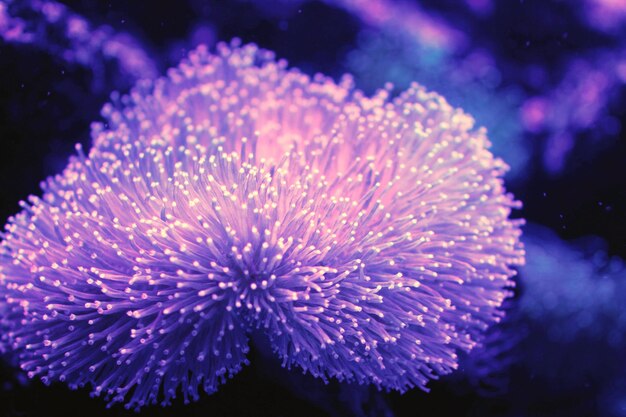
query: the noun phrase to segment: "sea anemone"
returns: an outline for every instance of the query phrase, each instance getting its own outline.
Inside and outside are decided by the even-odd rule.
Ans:
[[[457,367],[457,350],[472,350],[488,325],[501,318],[500,305],[509,294],[515,267],[523,262],[519,220],[509,220],[510,209],[520,206],[502,186],[506,164],[489,153],[485,129],[474,129],[472,118],[416,84],[393,100],[386,89],[369,98],[352,88],[348,76],[339,83],[321,75],[311,77],[289,68],[269,52],[236,42],[219,46],[216,56],[200,47],[162,80],[141,83],[127,96],[116,98],[102,110],[106,123],[94,125],[92,148],[86,156],[80,147],[63,172],[43,184],[43,195],[22,203],[23,211],[9,220],[0,248],[0,277],[3,344],[15,352],[24,371],[47,382],[64,381],[73,388],[91,384],[93,393],[135,409],[159,401],[167,405],[180,391],[186,400],[198,398],[200,388],[209,393],[246,363],[249,333],[264,333],[285,366],[296,365],[320,378],[332,377],[405,392]]]

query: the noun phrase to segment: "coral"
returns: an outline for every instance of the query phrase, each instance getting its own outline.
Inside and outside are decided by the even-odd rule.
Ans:
[[[585,238],[573,243],[567,243],[559,239],[555,233],[536,225],[530,225],[524,239],[529,256],[528,263],[523,269],[523,292],[520,302],[521,311],[532,321],[541,324],[551,340],[568,343],[580,338],[588,338],[616,348],[622,348],[626,342],[623,335],[626,328],[626,317],[623,313],[622,300],[626,291],[626,272],[623,259],[616,256],[609,257],[606,252],[606,244],[599,238]]]
[[[157,71],[156,66],[137,39],[127,33],[115,31],[112,27],[104,25],[95,28],[83,17],[73,12],[63,4],[48,0],[30,0],[24,1],[0,0],[0,39],[13,44],[27,44],[46,51],[57,58],[69,63],[73,63],[83,66],[93,72],[93,90],[101,90],[105,88],[106,66],[108,62],[114,62],[120,75],[115,84],[124,85],[130,80],[156,77]]]
[[[382,32],[390,29],[401,35],[414,40],[420,44],[430,48],[442,50],[449,54],[464,47],[468,41],[467,36],[461,31],[442,19],[432,14],[422,10],[416,2],[377,0],[323,0],[333,6],[343,8],[356,16],[366,24],[378,29]]]
[[[483,398],[502,398],[511,393],[512,380],[511,376],[513,367],[518,364],[523,356],[523,346],[528,336],[528,329],[519,310],[518,297],[515,295],[505,301],[501,308],[505,313],[503,320],[488,329],[478,346],[470,352],[460,355],[459,366],[459,371],[447,378],[455,389],[462,392],[469,389],[473,393]]]
[[[373,90],[386,81],[393,82],[395,90],[401,90],[416,81],[428,88],[444,95],[451,104],[461,107],[472,114],[480,124],[488,128],[490,140],[493,144],[492,152],[505,160],[512,169],[506,174],[509,180],[522,180],[527,171],[530,158],[530,150],[524,142],[523,126],[518,119],[518,110],[523,97],[518,89],[500,84],[502,76],[493,57],[485,51],[478,50],[469,52],[463,57],[455,56],[443,48],[435,47],[414,37],[399,36],[394,30],[361,32],[358,47],[348,53],[345,66],[354,75],[356,84],[367,92]]]
[[[474,129],[472,118],[416,84],[392,101],[384,89],[370,98],[352,89],[349,77],[338,84],[323,76],[308,77],[252,45],[241,46],[235,41],[231,46],[219,45],[217,56],[200,47],[162,80],[141,83],[127,96],[116,98],[102,110],[107,123],[93,125],[93,148],[86,155],[80,147],[64,171],[44,184],[42,198],[31,196],[19,214],[9,220],[0,249],[0,282],[2,297],[4,345],[17,352],[22,369],[46,382],[65,381],[73,388],[90,384],[94,393],[135,408],[161,401],[166,405],[181,391],[185,400],[198,398],[200,388],[210,393],[247,363],[248,332],[263,331],[286,367],[296,365],[318,378],[330,377],[404,391],[412,387],[424,388],[429,380],[457,368],[457,350],[471,350],[487,327],[502,316],[499,306],[510,294],[514,266],[524,263],[519,220],[508,219],[511,209],[520,206],[503,187],[504,162],[490,154],[484,129]]]
[[[626,52],[622,47],[599,49],[587,54],[580,54],[562,65],[562,80],[545,95],[526,98],[521,107],[521,120],[526,130],[546,137],[543,146],[542,157],[545,170],[549,173],[555,175],[561,174],[572,157],[572,152],[576,146],[583,146],[586,154],[594,154],[605,148],[607,142],[614,141],[621,127],[621,123],[615,115],[614,103],[626,83]],[[588,137],[585,145],[584,137]]]

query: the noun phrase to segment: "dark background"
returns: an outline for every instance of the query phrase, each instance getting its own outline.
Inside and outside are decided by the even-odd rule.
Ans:
[[[29,381],[6,362],[0,371],[0,416],[155,416],[178,415],[201,416],[300,416],[351,415],[359,408],[368,415],[427,416],[563,416],[626,415],[625,408],[606,407],[606,399],[598,394],[609,383],[615,404],[626,402],[626,389],[621,391],[616,371],[625,367],[626,348],[597,350],[595,338],[546,343],[541,323],[520,318],[519,331],[529,333],[521,346],[522,359],[512,361],[506,372],[507,389],[486,389],[462,373],[430,383],[431,393],[415,390],[403,395],[346,388],[335,382],[329,385],[293,376],[253,350],[250,365],[215,393],[187,406],[178,401],[170,408],[148,407],[136,414],[118,405],[106,410],[103,399],[90,399],[87,389],[73,392],[60,383],[47,388],[37,381]],[[95,27],[102,25],[134,35],[162,74],[199,41],[213,42],[237,37],[272,50],[306,73],[322,72],[338,79],[346,70],[346,56],[359,45],[359,33],[368,26],[348,11],[325,2],[182,0],[168,2],[84,0],[64,3]],[[50,47],[0,41],[0,220],[19,212],[18,200],[40,193],[39,182],[62,169],[76,142],[89,146],[89,124],[100,119],[99,112],[112,90],[128,91],[134,81],[120,72],[115,63],[103,59],[98,74],[91,66],[65,60]],[[621,51],[625,29],[602,30],[592,26],[584,19],[584,2],[512,0],[494,2],[488,15],[474,12],[464,1],[420,0],[419,7],[467,34],[472,45],[492,56],[499,67],[503,86],[514,86],[525,96],[548,94],[557,88],[568,66],[577,57],[592,57],[595,51]],[[522,131],[522,140],[531,157],[523,172],[507,186],[525,206],[517,215],[550,229],[566,242],[592,235],[603,239],[607,255],[626,257],[626,137],[622,130],[597,138],[602,126],[593,124],[574,133],[574,144],[560,172],[549,172],[543,164],[545,133]],[[564,367],[590,367],[590,371],[571,384],[564,380],[544,378],[541,369],[552,365],[541,361],[555,355],[566,359]],[[603,110],[622,125],[626,120],[626,90],[618,84]],[[545,79],[539,83],[532,81],[524,68],[539,67]],[[522,270],[517,297],[524,293],[524,274]],[[524,359],[524,351],[538,353],[538,358]],[[463,49],[453,53],[453,59],[466,53]],[[587,354],[596,351],[603,357]]]

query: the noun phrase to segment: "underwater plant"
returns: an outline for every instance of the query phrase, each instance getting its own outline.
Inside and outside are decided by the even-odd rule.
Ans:
[[[116,97],[102,111],[107,122],[94,125],[92,147],[86,154],[79,145],[64,172],[44,182],[42,197],[32,196],[8,222],[0,248],[0,298],[2,349],[14,351],[23,370],[47,383],[64,380],[71,388],[92,385],[93,393],[135,409],[159,402],[167,404],[181,392],[185,400],[197,399],[201,389],[209,394],[246,364],[250,332],[263,332],[285,367],[297,366],[319,378],[334,378],[403,391],[415,387],[426,389],[427,381],[456,369],[459,350],[469,351],[477,344],[486,328],[502,316],[501,304],[511,294],[513,267],[523,263],[524,253],[520,240],[522,220],[509,220],[511,210],[520,206],[502,185],[506,164],[491,154],[484,129],[474,129],[473,118],[415,84],[394,100],[385,89],[370,98],[352,88],[349,76],[338,83],[321,75],[311,78],[275,59],[270,52],[237,42],[219,45],[215,56],[202,46],[160,80],[139,83],[128,96]]]

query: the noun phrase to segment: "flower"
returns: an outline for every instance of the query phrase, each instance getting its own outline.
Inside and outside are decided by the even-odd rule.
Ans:
[[[487,326],[501,317],[499,306],[509,294],[515,267],[523,262],[519,220],[508,220],[511,209],[520,206],[504,189],[502,176],[507,166],[489,152],[485,130],[474,130],[472,118],[416,85],[393,100],[385,89],[370,98],[353,89],[347,76],[338,84],[320,74],[311,79],[253,45],[240,46],[236,40],[229,46],[222,44],[214,56],[201,47],[156,83],[141,83],[127,96],[115,99],[102,110],[107,123],[94,125],[92,150],[86,156],[80,147],[63,173],[45,182],[42,198],[31,196],[21,212],[9,221],[0,249],[0,280],[6,344],[18,354],[22,369],[46,382],[66,381],[71,388],[91,384],[94,393],[135,408],[160,401],[167,405],[180,391],[186,400],[198,398],[200,388],[209,393],[246,363],[249,331],[264,331],[285,366],[296,365],[320,378],[332,377],[403,391],[455,369],[458,349],[471,350]]]

